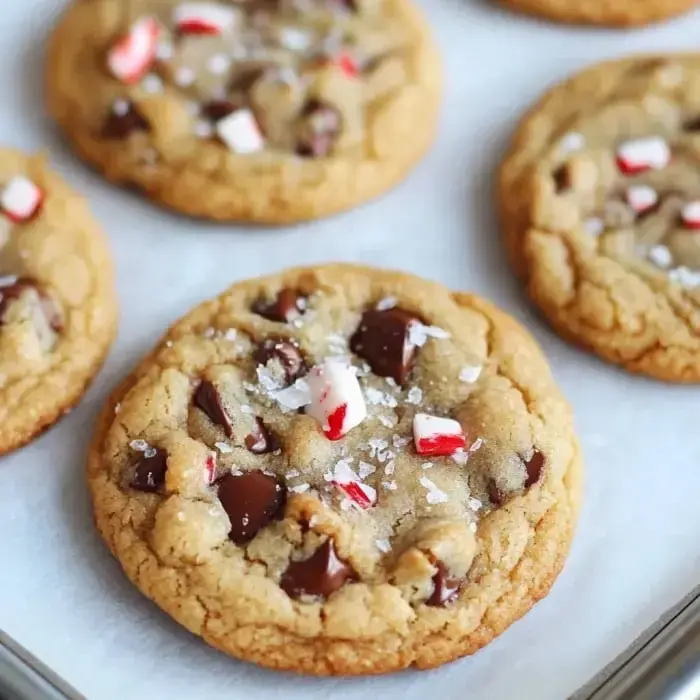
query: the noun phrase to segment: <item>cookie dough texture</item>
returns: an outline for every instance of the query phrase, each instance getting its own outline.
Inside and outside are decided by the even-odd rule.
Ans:
[[[413,666],[427,669],[474,652],[491,641],[547,593],[562,567],[571,541],[579,504],[581,463],[569,408],[556,387],[538,347],[519,325],[487,302],[405,274],[344,265],[289,270],[280,275],[239,283],[179,321],[114,393],[100,417],[90,454],[87,474],[98,529],[132,582],[183,626],[224,652],[265,666],[316,675],[378,674]],[[444,331],[421,346],[404,385],[376,376],[354,355],[370,415],[340,441],[329,441],[313,418],[296,411],[283,412],[266,392],[257,349],[269,338],[292,340],[310,366],[331,355],[348,355],[348,342],[366,312],[384,300]],[[471,445],[468,459],[419,456],[412,447],[411,422],[416,410],[459,419]],[[276,513],[249,510],[237,529],[221,501],[251,472],[276,475],[286,492],[286,504]],[[365,510],[351,507],[329,480],[342,461],[377,491],[376,505]],[[305,312],[288,324],[256,314],[259,301],[293,288],[306,296]],[[298,587],[315,583],[299,575],[299,562],[323,555],[325,574],[315,582],[324,595],[298,596]],[[251,416],[262,419],[272,450],[253,450],[241,431]],[[215,485],[204,478],[210,453],[216,453]],[[204,399],[199,381],[211,383]]]
[[[609,26],[635,26],[649,24],[667,19],[687,11],[696,6],[696,0],[498,0],[504,5],[514,10],[560,22],[589,24]]]
[[[562,336],[631,371],[674,382],[700,381],[700,234],[689,217],[700,192],[698,161],[700,102],[700,58],[688,55],[634,58],[595,66],[551,89],[523,119],[499,171],[498,200],[505,243],[513,266],[526,285],[529,294]],[[619,162],[631,149],[646,158],[652,149],[661,160],[646,168]],[[650,198],[644,211],[635,211],[641,195]]]
[[[0,153],[0,187],[6,187],[15,177],[24,176],[40,188],[44,196],[40,209],[30,221],[14,223],[3,212],[0,216],[0,454],[21,446],[50,426],[77,403],[101,365],[115,334],[117,316],[112,265],[106,242],[85,201],[58,176],[50,171],[43,157],[2,149]]]
[[[313,219],[345,210],[379,195],[402,180],[430,146],[436,128],[442,89],[441,64],[424,18],[409,0],[321,0],[280,2],[274,10],[264,4],[216,3],[236,10],[239,29],[222,37],[179,36],[172,21],[181,4],[170,0],[76,0],[60,21],[49,44],[45,86],[49,110],[79,154],[105,174],[109,180],[141,190],[148,198],[186,214],[218,220],[280,224]],[[134,85],[125,85],[108,73],[106,52],[135,21],[145,16],[157,17],[161,26],[161,47],[151,72]],[[216,136],[217,121],[235,106],[249,106],[265,136],[265,148],[253,153],[236,153]],[[104,126],[116,110],[121,116],[128,107],[129,115],[115,126]]]

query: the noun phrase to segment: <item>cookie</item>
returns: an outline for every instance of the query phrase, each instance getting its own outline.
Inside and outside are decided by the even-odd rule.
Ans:
[[[649,24],[667,19],[687,11],[696,5],[695,0],[528,0],[499,0],[499,2],[513,10],[546,18],[557,22],[601,25],[608,26],[635,26]]]
[[[638,58],[596,65],[553,89],[526,116],[500,169],[499,202],[506,244],[515,269],[524,280],[532,298],[562,336],[629,370],[673,382],[700,382],[700,177],[697,166],[700,143],[700,57],[679,56]]]
[[[563,564],[572,536],[579,503],[580,456],[569,411],[534,340],[511,319],[485,301],[406,274],[333,264],[240,283],[181,319],[116,391],[101,416],[90,452],[88,474],[98,529],[131,580],[179,623],[225,653],[266,666],[317,675],[385,673],[410,666],[430,668],[477,650],[506,629],[548,591]]]
[[[48,51],[46,93],[50,111],[79,153],[114,182],[134,186],[151,199],[186,214],[218,220],[280,224],[317,218],[353,207],[380,194],[404,178],[430,145],[435,131],[441,95],[441,65],[423,17],[409,0],[284,0],[280,3],[180,2],[173,0],[76,0],[56,28]]]
[[[50,426],[77,403],[101,365],[115,334],[116,308],[112,266],[106,243],[85,202],[48,168],[43,158],[3,149],[0,153],[0,455],[21,446]]]

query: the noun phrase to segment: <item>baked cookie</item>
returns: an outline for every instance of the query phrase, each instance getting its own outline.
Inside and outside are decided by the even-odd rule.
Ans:
[[[578,510],[580,462],[569,409],[555,386],[539,348],[521,326],[484,301],[405,274],[343,265],[294,270],[234,285],[219,298],[201,305],[179,322],[116,391],[101,416],[90,453],[88,475],[98,529],[132,581],[183,626],[226,653],[270,667],[320,675],[384,673],[410,666],[433,667],[475,651],[492,640],[547,593],[565,560]]]
[[[700,381],[700,111],[700,56],[637,58],[598,65],[556,87],[541,100],[525,118],[500,169],[499,203],[506,243],[513,263],[532,297],[561,335],[630,370],[669,381],[692,382]]]
[[[84,200],[77,195],[56,175],[49,171],[42,157],[30,157],[16,151],[0,150],[0,455],[21,446],[50,426],[77,403],[101,365],[115,334],[116,310],[112,266],[106,243]]]
[[[405,177],[433,140],[441,94],[441,67],[425,21],[409,0],[281,0],[277,2],[178,2],[174,0],[76,0],[55,30],[48,53],[46,88],[49,110],[81,155],[114,182],[136,186],[150,198],[186,214],[220,220],[281,224],[324,216],[355,206],[384,192]]]
[[[632,26],[643,25],[664,20],[688,11],[697,4],[697,0],[499,0],[500,3],[516,11],[539,16],[559,22],[613,26]]]

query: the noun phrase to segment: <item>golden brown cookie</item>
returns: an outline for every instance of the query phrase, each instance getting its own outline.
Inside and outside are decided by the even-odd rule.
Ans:
[[[559,22],[601,25],[608,26],[633,26],[649,24],[667,19],[687,11],[696,6],[698,0],[497,0],[513,10],[542,17]]]
[[[139,188],[149,198],[187,214],[221,220],[279,224],[322,217],[352,207],[381,194],[405,177],[433,140],[441,94],[441,65],[424,19],[409,0],[282,0],[278,2],[178,2],[174,0],[75,0],[56,28],[48,51],[46,87],[49,109],[81,156],[99,168],[111,181]]]
[[[30,157],[16,151],[0,150],[0,455],[21,446],[50,426],[77,403],[101,365],[115,334],[117,316],[112,266],[106,243],[84,200],[76,194],[56,175],[50,171],[42,157]]]
[[[642,57],[597,65],[554,88],[526,115],[500,168],[499,203],[506,245],[516,271],[525,280],[530,295],[561,335],[630,370],[673,382],[700,382],[700,216],[700,57],[688,56]]]
[[[116,391],[102,413],[90,453],[88,475],[98,529],[132,581],[179,623],[225,653],[270,667],[320,675],[385,673],[410,666],[430,668],[475,651],[495,638],[547,593],[563,564],[573,534],[580,494],[580,457],[568,406],[557,389],[538,346],[518,324],[486,302],[406,274],[344,265],[296,269],[238,284],[181,319]]]

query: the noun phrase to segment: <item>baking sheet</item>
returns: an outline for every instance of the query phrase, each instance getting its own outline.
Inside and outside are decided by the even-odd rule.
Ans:
[[[422,0],[444,52],[447,90],[439,138],[429,157],[403,185],[381,200],[334,219],[284,230],[250,230],[205,224],[172,216],[125,192],[114,191],[73,158],[44,119],[41,95],[42,41],[62,5],[61,0],[0,0],[0,143],[50,150],[55,166],[88,195],[109,234],[116,259],[122,311],[121,332],[106,367],[84,401],[61,425],[18,454],[0,460],[0,627],[91,700],[209,699],[258,697],[312,700],[399,696],[406,700],[441,698],[560,700],[588,679],[700,579],[700,507],[700,441],[697,429],[700,388],[670,387],[624,374],[564,344],[546,328],[526,303],[504,264],[492,205],[491,176],[520,113],[547,85],[592,61],[636,51],[698,48],[700,12],[663,26],[632,32],[563,28],[510,15],[476,0]],[[549,596],[502,637],[478,655],[429,673],[409,672],[377,679],[307,679],[266,671],[224,657],[178,627],[130,586],[93,531],[82,475],[85,450],[97,409],[110,389],[173,319],[234,281],[287,266],[330,260],[378,263],[404,269],[486,295],[529,325],[547,352],[559,382],[574,406],[587,464],[585,501],[578,533],[567,567]]]

